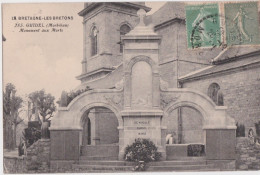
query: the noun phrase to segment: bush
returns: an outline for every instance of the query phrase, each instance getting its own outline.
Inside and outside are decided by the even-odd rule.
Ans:
[[[200,144],[190,144],[192,145],[188,145],[188,156],[203,156],[205,153],[205,146]]]
[[[161,157],[161,152],[160,154],[157,150],[157,148],[153,142],[147,139],[142,139],[138,138],[140,139],[136,139],[134,143],[131,145],[129,145],[126,147],[124,156],[125,160],[129,161],[133,161],[138,162],[142,161],[145,163],[147,163],[151,161],[158,161]]]
[[[23,136],[23,140],[25,141],[27,149],[29,147],[35,142],[40,139],[41,139],[41,130],[37,128],[31,127],[29,128],[24,129]]]
[[[68,93],[64,91],[62,93],[60,100],[59,99],[58,103],[61,107],[65,107],[68,106],[71,101],[78,96],[87,91],[91,90],[93,89],[88,86],[87,85],[85,89],[77,90],[76,92],[72,91]]]

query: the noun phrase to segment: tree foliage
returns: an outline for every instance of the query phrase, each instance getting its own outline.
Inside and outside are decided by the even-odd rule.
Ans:
[[[11,115],[19,111],[17,110],[22,107],[22,103],[23,101],[21,97],[14,95],[16,94],[16,90],[14,85],[10,83],[8,83],[5,88],[5,92],[3,92],[3,109],[5,114],[7,115]]]
[[[160,159],[161,155],[161,153],[157,151],[157,148],[153,142],[147,139],[143,139],[137,138],[133,144],[129,145],[125,148],[125,152],[124,156],[125,160],[129,161],[133,161],[137,162],[139,161],[143,161],[146,163],[150,162],[151,161],[157,161]]]
[[[55,103],[54,105],[55,97],[53,96],[49,93],[45,93],[45,92],[44,88],[43,90],[33,92],[29,94],[29,98],[31,101],[33,105],[33,111],[36,115],[40,114],[42,118],[42,121],[40,120],[38,121],[42,122],[48,121],[52,116],[53,118],[53,114],[56,108]]]
[[[4,142],[5,148],[10,149],[14,149],[16,146],[16,129],[17,125],[23,121],[19,117],[19,111],[18,111],[22,106],[23,101],[21,97],[17,96],[16,95],[16,89],[14,85],[10,83],[9,83],[5,86],[5,90],[3,93],[3,109],[4,129]]]

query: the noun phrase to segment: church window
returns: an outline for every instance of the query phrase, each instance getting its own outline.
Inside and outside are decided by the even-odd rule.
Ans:
[[[120,36],[122,36],[130,32],[131,28],[128,26],[130,25],[124,24],[120,27]],[[120,41],[120,53],[124,52],[123,51],[123,45]]]
[[[93,27],[91,33],[91,56],[93,56],[97,54],[97,48],[98,50],[97,45],[98,45],[97,41],[98,31],[96,27]]]
[[[223,106],[224,104],[224,99],[223,94],[220,89],[220,87],[217,83],[213,83],[209,86],[208,91],[208,96],[213,100],[215,104],[219,106]]]

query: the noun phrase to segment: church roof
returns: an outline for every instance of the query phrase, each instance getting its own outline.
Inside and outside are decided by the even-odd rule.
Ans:
[[[212,65],[207,67],[190,73],[186,75],[179,78],[179,82],[183,83],[189,81],[200,79],[203,77],[207,77],[228,71],[231,71],[237,68],[242,68],[253,65],[259,65],[260,67],[260,47],[247,47],[243,46],[245,47],[233,47],[228,49],[222,53],[219,54],[221,54],[218,58],[218,59],[213,60]]]
[[[99,79],[93,81],[89,81],[85,83],[83,83],[76,88],[75,91],[82,89],[85,89],[87,85],[88,86],[92,89],[111,89],[115,88],[115,84],[121,81],[123,77],[123,64],[120,64],[115,70],[110,73],[109,73],[105,76]]]
[[[227,48],[221,52],[220,52],[218,56],[213,59],[212,62],[214,64],[221,64],[232,61],[233,60],[239,58],[237,57],[243,55],[260,50],[260,47],[258,46],[233,46],[228,48]]]
[[[184,19],[186,18],[185,11],[185,3],[181,2],[166,2],[161,8],[151,15],[147,16],[145,20],[145,23],[148,24],[152,23],[155,26],[165,23],[165,22],[176,18],[179,19]]]

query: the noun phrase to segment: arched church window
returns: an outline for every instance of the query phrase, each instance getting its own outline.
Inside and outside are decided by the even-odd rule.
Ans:
[[[128,26],[130,25],[124,24],[120,27],[120,36],[122,36],[130,32],[131,28]],[[123,51],[123,46],[121,42],[120,43],[120,53],[124,52]]]
[[[208,96],[213,100],[215,104],[219,106],[223,106],[224,104],[224,99],[222,91],[221,92],[220,87],[217,83],[213,83],[209,86],[208,91]]]
[[[97,45],[98,45],[97,41],[98,31],[96,27],[93,27],[91,33],[91,56],[93,56],[97,54],[97,48],[98,50]]]

